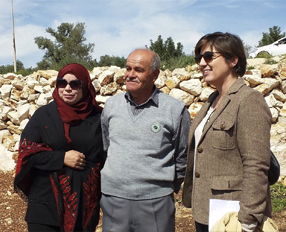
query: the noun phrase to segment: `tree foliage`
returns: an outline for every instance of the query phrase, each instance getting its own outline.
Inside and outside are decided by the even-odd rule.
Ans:
[[[276,41],[281,38],[285,37],[285,32],[283,33],[281,33],[281,28],[277,26],[273,26],[272,28],[269,28],[269,33],[262,33],[262,38],[259,42],[258,47],[264,46],[272,43]]]
[[[150,40],[150,46],[145,46],[149,49],[155,52],[160,56],[161,62],[161,69],[166,70],[164,69],[168,69],[172,70],[176,68],[182,68],[195,63],[193,55],[186,55],[183,51],[184,45],[180,42],[178,42],[175,47],[175,44],[171,36],[164,41],[161,35],[159,35],[156,41]]]
[[[105,55],[100,57],[100,62],[99,60],[98,65],[99,67],[108,66],[114,66],[121,67],[121,68],[125,67],[126,63],[126,58],[117,56],[113,56]]]
[[[96,65],[96,60],[93,60],[91,54],[94,48],[94,44],[92,43],[85,44],[86,38],[84,37],[85,31],[85,23],[76,23],[75,25],[71,23],[63,23],[57,27],[57,31],[49,27],[45,31],[50,34],[55,39],[53,40],[42,37],[35,37],[35,42],[38,46],[38,48],[45,51],[43,59],[37,64],[39,69],[52,69],[59,70],[63,66],[69,63],[76,62],[81,64],[89,68]]]
[[[180,56],[184,55],[183,50],[183,45],[179,42],[178,42],[176,47],[175,44],[172,38],[173,37],[168,37],[164,42],[161,35],[159,35],[156,41],[150,40],[151,46],[150,44],[149,49],[157,53],[162,61],[167,60],[171,58],[178,57],[182,57]]]
[[[16,60],[17,75],[18,74],[22,74],[24,76],[31,74],[34,70],[31,68],[25,69],[24,65],[23,64],[20,60]],[[14,65],[1,65],[0,68],[0,74],[13,73],[14,73]]]

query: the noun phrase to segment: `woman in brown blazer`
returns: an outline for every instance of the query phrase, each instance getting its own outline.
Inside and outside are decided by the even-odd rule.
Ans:
[[[193,121],[190,130],[187,168],[183,191],[183,202],[186,207],[191,207],[197,231],[208,231],[209,207],[209,199],[240,200],[239,220],[242,224],[243,231],[253,231],[262,221],[264,216],[271,217],[271,209],[270,192],[267,175],[270,162],[270,139],[271,113],[262,95],[245,84],[242,78],[246,69],[246,58],[242,41],[235,34],[216,32],[202,37],[198,42],[195,48],[196,61],[206,82],[218,89],[209,98]]]

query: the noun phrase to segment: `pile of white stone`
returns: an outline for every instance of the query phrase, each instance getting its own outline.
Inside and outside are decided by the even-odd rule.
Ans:
[[[0,170],[11,170],[15,167],[15,163],[20,135],[23,129],[37,108],[47,104],[51,101],[57,75],[58,71],[50,70],[44,71],[40,70],[26,77],[11,73],[0,75],[0,116],[1,120],[0,125]],[[271,65],[261,64],[265,60],[257,59],[248,60],[248,66],[254,68],[247,72],[243,78],[248,85],[262,93],[272,113],[271,148],[276,155],[281,165],[281,175],[286,176],[286,72],[286,59],[282,57],[276,57],[278,63]],[[156,81],[155,84],[161,91],[182,101],[185,103],[193,119],[209,96],[215,89],[205,83],[199,70],[197,65],[194,65],[172,71],[161,71],[159,77]],[[96,99],[103,107],[106,100],[113,95],[127,91],[124,82],[125,69],[113,66],[109,67],[96,67],[89,73],[93,84],[98,94]]]

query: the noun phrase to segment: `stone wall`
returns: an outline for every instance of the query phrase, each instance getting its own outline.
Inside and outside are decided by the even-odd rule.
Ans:
[[[23,129],[36,109],[46,104],[51,101],[57,75],[57,71],[52,70],[44,71],[39,70],[31,75],[25,77],[11,73],[0,75],[0,116],[1,120],[0,125],[0,170],[10,170],[14,169],[20,135]],[[259,91],[264,97],[272,113],[271,148],[276,155],[281,165],[281,175],[286,176],[286,67],[286,59],[281,57],[276,57],[278,63],[273,65],[262,64],[265,59],[254,59],[248,60],[248,66],[255,67],[247,72],[243,78],[249,86]],[[193,119],[209,96],[215,89],[205,83],[199,70],[197,64],[180,69],[161,71],[159,77],[155,83],[160,90],[184,102],[188,108],[192,119]],[[98,95],[96,99],[103,107],[106,100],[111,96],[125,91],[124,76],[126,70],[114,66],[109,67],[96,67],[89,73]]]

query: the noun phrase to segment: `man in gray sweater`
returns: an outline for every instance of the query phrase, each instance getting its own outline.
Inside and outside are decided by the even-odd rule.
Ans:
[[[107,99],[102,115],[102,123],[104,146],[107,151],[107,160],[101,172],[101,186],[102,194],[101,205],[103,213],[103,232],[171,232],[175,231],[175,209],[173,193],[179,191],[184,178],[186,165],[188,132],[190,125],[190,116],[184,103],[159,91],[154,84],[160,72],[160,57],[155,53],[147,49],[138,49],[129,54],[127,61],[125,79],[127,90],[126,94],[119,94]]]

